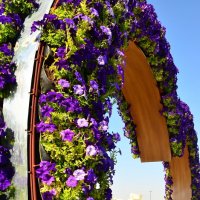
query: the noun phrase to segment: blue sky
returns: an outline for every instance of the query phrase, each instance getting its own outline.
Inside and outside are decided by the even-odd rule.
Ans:
[[[154,5],[159,20],[161,21],[162,25],[166,27],[167,31],[166,37],[171,46],[171,51],[176,65],[179,69],[178,80],[178,94],[181,99],[188,104],[194,116],[195,129],[199,133],[198,136],[200,138],[200,83],[200,16],[199,9],[200,5],[200,1],[196,0],[184,2],[181,0],[169,0],[165,1],[157,0],[148,0],[148,2]],[[118,145],[122,152],[122,156],[118,156],[118,163],[116,166],[116,174],[114,178],[113,192],[114,196],[121,200],[128,200],[129,194],[132,193],[141,193],[144,200],[150,200],[150,191],[152,191],[152,200],[160,200],[164,199],[164,177],[163,168],[161,163],[140,163],[139,159],[136,160],[132,159],[130,152],[129,140],[123,137],[121,142]],[[123,125],[117,113],[116,109],[114,109],[113,116],[110,123],[110,130],[117,132],[123,133],[122,129]]]

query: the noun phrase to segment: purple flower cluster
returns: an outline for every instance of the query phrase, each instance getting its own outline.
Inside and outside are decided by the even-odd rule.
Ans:
[[[170,200],[172,200],[172,195],[173,191],[172,188],[173,182],[173,178],[170,173],[170,167],[169,162],[163,162],[164,169],[165,173],[165,179],[164,177],[165,181],[165,199]]]
[[[6,190],[11,184],[11,180],[14,174],[14,170],[10,161],[11,154],[10,153],[8,145],[5,145],[10,141],[6,141],[6,126],[2,116],[0,112],[0,191],[6,191]]]
[[[69,175],[68,180],[67,178],[66,184],[67,186],[73,188],[77,187],[77,186],[79,183],[79,181],[83,181],[86,183],[82,185],[82,191],[83,189],[84,193],[88,193],[87,188],[86,190],[85,184],[89,184],[93,185],[97,183],[97,177],[93,169],[89,169],[86,173],[83,169],[78,169],[74,171],[72,175]]]
[[[36,174],[38,178],[42,181],[42,183],[49,185],[51,185],[54,180],[55,182],[55,178],[51,175],[51,172],[55,172],[56,170],[55,166],[57,165],[54,163],[52,163],[48,161],[42,161],[41,163],[40,161],[40,165],[39,167],[36,171]]]
[[[15,85],[16,81],[14,74],[14,72],[16,68],[15,64],[12,62],[11,61],[13,55],[13,51],[12,46],[4,43],[5,44],[0,44],[0,97],[3,98],[6,94],[6,90],[11,86]]]
[[[21,9],[20,5],[17,4],[20,2],[13,1],[9,2],[5,1],[1,1],[0,6],[0,20],[1,30],[5,31],[1,31],[0,44],[0,98],[6,97],[9,93],[9,92],[13,87],[16,83],[16,79],[14,73],[16,67],[15,63],[12,62],[12,58],[14,53],[13,49],[17,38],[23,26],[23,22],[25,18],[30,12],[30,10],[32,4],[32,9],[38,6],[38,4],[33,0],[30,1],[26,0],[28,1],[23,3],[28,3],[30,4],[28,10],[26,10],[26,6],[24,6],[24,10],[25,9],[27,13],[24,13]]]

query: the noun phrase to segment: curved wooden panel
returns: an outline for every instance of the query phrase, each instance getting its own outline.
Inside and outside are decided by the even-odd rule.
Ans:
[[[168,132],[165,119],[160,113],[162,106],[160,102],[160,95],[152,72],[145,56],[141,50],[132,42],[131,42],[125,54],[126,65],[125,70],[125,81],[123,89],[123,93],[128,103],[131,105],[130,110],[132,116],[137,127],[136,129],[139,148],[141,153],[140,156],[142,162],[161,161],[171,161],[171,156]]]
[[[192,198],[191,181],[191,173],[189,161],[189,157],[188,148],[186,147],[184,151],[184,153],[183,157],[179,158],[180,157],[173,157],[171,162],[170,163],[170,168],[171,174],[173,178],[173,184],[172,188],[173,192],[172,197],[174,200],[188,200]]]

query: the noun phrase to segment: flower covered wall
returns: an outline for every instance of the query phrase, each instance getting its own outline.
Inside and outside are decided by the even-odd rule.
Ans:
[[[133,155],[139,158],[139,148],[137,142],[137,133],[125,99],[121,91],[124,80],[123,66],[124,58],[124,51],[127,47],[129,41],[134,41],[142,50],[147,58],[153,72],[162,99],[163,109],[162,113],[166,118],[170,141],[172,156],[182,156],[186,143],[189,149],[190,165],[192,176],[192,199],[199,199],[199,159],[196,134],[193,125],[192,116],[187,106],[178,98],[176,90],[176,75],[178,71],[173,62],[169,45],[165,38],[165,30],[160,24],[152,6],[143,1],[97,1],[83,0],[78,1],[60,0],[55,3],[49,14],[45,14],[42,20],[33,22],[31,30],[33,32],[39,29],[42,33],[40,38],[41,44],[46,48],[42,67],[50,84],[45,85],[41,80],[41,93],[38,101],[39,111],[37,130],[40,135],[41,161],[36,170],[36,174],[40,182],[40,190],[43,199],[104,199],[108,200],[112,198],[112,192],[110,187],[114,173],[115,156],[116,154],[115,145],[120,139],[119,133],[108,133],[109,118],[111,114],[113,99],[118,102],[119,111],[125,123],[125,134],[130,140]],[[172,179],[168,162],[164,164],[166,171],[166,199],[171,199],[171,191]],[[6,5],[10,3],[5,1]],[[2,121],[2,127],[5,127]],[[2,81],[2,89],[4,85]]]

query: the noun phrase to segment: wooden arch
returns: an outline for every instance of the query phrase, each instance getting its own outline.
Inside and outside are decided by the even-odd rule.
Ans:
[[[126,101],[131,105],[130,110],[133,119],[136,126],[137,137],[140,151],[140,157],[142,162],[161,161],[170,161],[171,159],[170,146],[169,141],[169,137],[165,118],[160,114],[161,109],[162,111],[162,106],[160,102],[160,95],[153,74],[145,56],[141,50],[132,42],[131,42],[128,48],[125,53],[126,62],[125,73],[125,81],[123,91]]]
[[[173,192],[172,196],[174,200],[187,200],[191,199],[192,195],[191,184],[191,173],[189,161],[189,156],[187,146],[185,149],[183,157],[179,158],[173,157],[171,155],[168,132],[165,118],[161,115],[160,111],[162,108],[160,101],[160,95],[153,74],[146,58],[143,52],[131,41],[125,53],[126,66],[125,69],[125,81],[123,91],[126,100],[130,105],[130,111],[133,119],[136,126],[137,138],[140,151],[140,157],[142,162],[163,161],[169,161],[171,174],[173,178],[173,184],[172,188]]]

